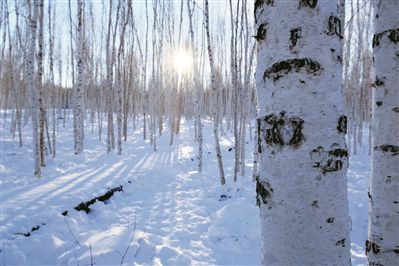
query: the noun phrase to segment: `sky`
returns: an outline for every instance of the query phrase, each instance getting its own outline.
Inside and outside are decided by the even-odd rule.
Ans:
[[[44,12],[46,26],[48,22],[48,5],[50,3],[56,7],[55,56],[62,61],[62,80],[57,70],[55,76],[56,83],[61,84],[67,87],[71,87],[72,83],[71,78],[71,67],[67,67],[70,63],[70,32],[68,0],[45,0]],[[181,0],[176,0],[172,1],[166,0],[133,0],[133,14],[138,37],[143,51],[145,46],[146,18],[146,1],[148,6],[149,31],[148,38],[149,49],[148,59],[151,59],[152,43],[152,22],[154,17],[153,8],[154,2],[158,5],[170,6],[165,15],[165,20],[174,20],[174,32],[173,41],[177,47],[180,16]],[[214,51],[217,62],[221,62],[222,58],[229,58],[230,34],[230,23],[229,0],[210,0],[209,3],[211,30],[212,38],[214,42]],[[85,0],[87,25],[86,38],[91,40],[95,39],[96,47],[95,45],[96,54],[102,54],[102,58],[105,62],[105,37],[108,20],[108,14],[109,2],[98,0]],[[193,20],[196,43],[199,49],[204,41],[203,28],[203,11],[204,1],[200,0],[196,0]],[[188,43],[189,37],[188,31],[189,25],[186,0],[183,0],[182,44]],[[12,35],[15,23],[15,1],[11,0],[6,0],[10,11],[10,22]],[[139,53],[137,45],[137,38],[134,37],[132,32],[127,32],[126,41],[127,46],[131,45],[133,50]],[[249,24],[253,25],[253,1],[247,1]],[[76,25],[76,0],[71,0],[72,19],[75,27]],[[45,48],[45,66],[49,66],[48,65],[48,44]],[[20,28],[24,23],[24,19],[21,15],[20,22]],[[48,31],[45,30],[45,35],[44,39],[48,40]],[[91,8],[94,19],[91,22],[90,13]],[[171,54],[176,54],[175,51],[164,49]],[[234,8],[237,4],[237,0],[232,0]],[[113,1],[114,9],[118,1]],[[167,39],[164,39],[165,46],[167,46]],[[172,64],[176,59],[171,59]],[[115,12],[112,19],[115,20]],[[56,60],[56,64],[61,61]]]

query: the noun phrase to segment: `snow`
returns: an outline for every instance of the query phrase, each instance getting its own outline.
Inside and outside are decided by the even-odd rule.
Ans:
[[[127,142],[123,142],[123,154],[119,156],[114,152],[106,154],[106,143],[98,140],[97,128],[92,132],[91,125],[86,125],[84,151],[81,155],[73,155],[73,139],[72,122],[68,119],[65,130],[61,124],[57,142],[57,156],[54,160],[49,156],[41,178],[33,178],[33,167],[31,129],[28,125],[24,127],[24,146],[20,149],[17,138],[13,139],[9,134],[10,122],[2,113],[1,126],[1,160],[0,164],[1,182],[0,240],[1,246],[1,265],[91,265],[120,265],[123,259],[123,265],[259,265],[261,245],[259,211],[255,204],[255,186],[250,175],[240,177],[237,183],[232,182],[234,150],[228,151],[233,145],[232,133],[221,137],[221,146],[227,179],[227,186],[220,186],[210,121],[204,121],[204,156],[203,173],[198,173],[195,160],[197,143],[193,141],[194,135],[193,121],[182,121],[181,133],[176,135],[173,146],[169,145],[170,136],[167,128],[157,140],[157,149],[155,153],[148,140],[143,140],[141,129],[130,131]],[[369,159],[367,147],[363,147],[350,158],[349,185],[350,212],[352,219],[352,261],[354,265],[366,264],[363,248],[367,233],[367,191],[370,172]],[[72,208],[81,202],[102,195],[109,189],[123,185],[123,192],[116,192],[107,202],[97,202],[90,206],[91,212],[76,211]],[[248,139],[246,172],[251,174],[253,142]],[[31,232],[29,237],[15,234]],[[65,211],[69,211],[65,217],[61,214]],[[38,230],[32,231],[35,226],[40,226]]]

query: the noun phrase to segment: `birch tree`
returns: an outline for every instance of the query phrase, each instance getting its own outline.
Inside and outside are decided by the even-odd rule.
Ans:
[[[129,21],[130,13],[131,9],[130,6],[132,1],[128,0],[128,2],[123,4],[122,9],[121,7],[120,36],[118,53],[117,62],[117,75],[116,79],[117,101],[117,144],[118,150],[117,152],[119,156],[122,152],[122,111],[123,107],[122,100],[122,65],[124,61],[123,59],[125,42],[125,33],[127,25]],[[119,5],[121,4],[119,0]]]
[[[346,181],[346,175],[348,164],[348,154],[345,141],[346,127],[341,81],[342,64],[341,60],[341,44],[342,32],[337,1],[311,1],[307,0],[289,1],[257,0],[255,4],[256,37],[258,44],[256,79],[259,105],[258,132],[258,144],[260,160],[256,186],[257,194],[257,202],[260,208],[262,229],[262,261],[264,265],[350,265],[350,251],[348,205]]]
[[[208,55],[209,57],[211,80],[211,97],[213,101],[212,108],[213,131],[215,142],[216,153],[218,164],[220,177],[221,185],[225,185],[225,179],[223,165],[222,158],[219,141],[218,124],[219,126],[218,109],[216,74],[214,64],[212,45],[210,34],[209,11],[209,5],[208,0],[205,0],[205,14],[204,12],[206,34]]]
[[[29,39],[30,37],[29,44],[28,58],[26,67],[27,71],[28,87],[30,98],[32,123],[33,139],[33,145],[34,167],[34,175],[40,178],[41,174],[40,156],[39,141],[38,114],[39,113],[38,106],[37,85],[35,75],[35,59],[37,32],[38,3],[38,1],[33,0],[28,2],[29,12],[28,20],[29,22]]]
[[[193,52],[193,84],[195,92],[195,116],[197,128],[197,132],[198,150],[197,161],[198,159],[198,171],[202,173],[203,155],[203,133],[202,129],[201,106],[201,98],[202,94],[201,91],[203,90],[199,80],[198,56],[197,49],[196,49],[194,40],[193,19],[195,1],[194,0],[191,8],[190,5],[191,0],[187,0],[187,9],[189,21],[189,30],[190,42],[191,48]]]
[[[75,154],[79,154],[83,152],[83,145],[84,115],[84,66],[84,61],[83,57],[84,49],[84,5],[82,0],[77,0],[77,15],[78,19],[77,24],[77,79],[75,85],[75,96],[74,105],[76,117],[74,121],[76,123],[75,138]]]
[[[56,88],[54,85],[54,56],[53,58],[54,50],[54,39],[53,32],[55,28],[55,9],[56,11],[55,4],[55,2],[53,7],[52,8],[51,2],[49,2],[48,7],[49,30],[49,63],[50,81],[53,86],[53,88],[51,92],[52,114],[52,157],[54,158],[56,154],[56,119],[57,121],[56,114]]]
[[[39,141],[40,161],[41,167],[45,167],[45,142],[44,138],[45,122],[46,117],[44,104],[43,85],[43,79],[44,71],[43,67],[44,47],[44,0],[38,0],[37,4],[38,6],[38,14],[37,18],[38,22],[38,40],[37,63],[37,80],[36,78],[38,95],[39,115]]]
[[[375,77],[372,99],[372,172],[369,196],[370,203],[368,239],[366,243],[366,251],[369,265],[399,265],[399,166],[398,162],[399,150],[399,90],[398,86],[399,82],[399,22],[398,18],[399,2],[395,0],[375,1],[373,51],[374,55]]]

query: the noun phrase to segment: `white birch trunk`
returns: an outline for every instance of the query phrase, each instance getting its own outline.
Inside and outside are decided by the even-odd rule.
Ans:
[[[44,0],[38,0],[37,4],[38,6],[38,39],[37,68],[37,88],[38,94],[39,116],[39,145],[40,161],[41,167],[45,167],[45,137],[44,137],[46,113],[44,107],[43,84],[43,76],[44,72],[43,65],[43,57],[44,57],[43,53],[44,39],[43,30],[44,16],[43,12],[44,8]]]
[[[257,201],[260,208],[262,229],[262,260],[264,265],[350,265],[350,248],[348,206],[346,180],[348,157],[345,141],[346,125],[346,118],[343,114],[344,106],[341,84],[341,23],[338,17],[337,1],[279,1],[267,0],[255,2],[258,49],[256,78],[259,106],[259,134],[258,138],[260,155],[259,174],[257,178]]]
[[[216,153],[218,164],[220,177],[221,185],[225,185],[225,179],[223,165],[222,158],[219,141],[218,128],[219,123],[218,116],[218,109],[217,92],[216,75],[215,71],[213,54],[210,36],[210,32],[209,27],[210,27],[209,18],[209,13],[208,0],[205,0],[205,25],[207,42],[207,46],[209,58],[211,75],[211,96],[213,104],[212,105],[213,130],[215,142]]]
[[[126,11],[127,6],[123,6],[121,10],[121,28],[119,46],[118,54],[117,71],[116,89],[117,91],[117,145],[118,149],[117,154],[120,155],[122,154],[122,111],[123,107],[122,100],[122,83],[123,85],[122,77],[123,79],[122,70],[122,65],[124,62],[123,58],[124,50],[124,40],[126,27],[129,19],[130,12],[130,8]],[[118,6],[122,5],[120,0],[119,0]]]
[[[38,5],[37,1],[30,1],[29,4],[29,16],[30,38],[30,43],[29,47],[27,65],[28,87],[30,96],[31,106],[32,125],[33,135],[33,145],[34,167],[34,175],[40,178],[41,174],[40,157],[39,143],[38,114],[39,111],[38,108],[37,83],[35,77],[35,68],[34,63],[35,59],[36,43],[37,18],[38,14]]]
[[[229,0],[229,5],[231,21],[230,25],[231,29],[231,41],[230,50],[231,59],[230,57],[231,81],[233,93],[232,101],[233,109],[233,118],[234,140],[234,173],[233,180],[237,182],[237,175],[239,171],[240,159],[240,147],[239,138],[238,103],[238,92],[237,75],[238,77],[237,70],[237,38],[236,34],[238,26],[234,22],[234,17],[232,4],[232,0]],[[239,4],[239,1],[236,3]]]
[[[78,18],[77,33],[77,79],[75,85],[75,96],[74,105],[76,117],[75,121],[76,125],[75,136],[75,154],[79,154],[83,152],[83,132],[84,128],[83,126],[84,120],[83,122],[84,103],[83,99],[84,91],[84,61],[83,57],[84,49],[83,50],[84,42],[84,14],[84,6],[82,0],[77,0],[77,14]]]
[[[399,4],[397,0],[375,1],[374,27],[375,31],[373,42],[375,71],[376,77],[373,90],[372,119],[372,172],[369,196],[370,202],[368,239],[366,243],[366,251],[369,265],[399,265],[399,165],[398,161],[399,153],[399,77],[399,21],[398,16]]]
[[[194,44],[193,16],[194,10],[194,2],[192,9],[190,6],[190,0],[187,0],[187,6],[189,21],[189,30],[191,46],[193,51],[193,78],[195,93],[195,104],[194,109],[195,107],[196,131],[196,138],[198,142],[198,153],[197,157],[198,165],[198,171],[202,173],[203,155],[203,137],[202,128],[201,107],[202,91],[203,89],[200,83],[199,77],[200,73],[199,74],[198,59],[198,54]]]
[[[49,63],[50,79],[52,87],[51,93],[52,115],[52,157],[55,158],[56,152],[56,119],[57,121],[56,114],[56,87],[54,81],[54,62],[53,58],[54,44],[54,39],[53,32],[55,28],[55,4],[54,2],[53,12],[52,10],[51,12],[52,8],[50,1],[48,7],[49,29]]]

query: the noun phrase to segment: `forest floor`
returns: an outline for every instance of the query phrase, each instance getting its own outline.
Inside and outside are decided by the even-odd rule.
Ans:
[[[204,161],[202,174],[197,172],[196,154],[197,144],[194,140],[193,121],[182,121],[181,134],[175,135],[174,145],[169,145],[170,133],[166,128],[164,134],[157,137],[157,152],[144,138],[141,130],[130,131],[127,142],[123,142],[123,154],[118,156],[116,152],[106,153],[106,136],[99,142],[97,127],[86,126],[84,150],[82,155],[73,155],[73,133],[71,121],[67,121],[65,130],[61,124],[57,142],[57,155],[54,160],[49,156],[41,178],[33,178],[33,167],[31,130],[29,126],[24,127],[24,146],[20,149],[17,138],[13,139],[9,132],[11,123],[2,114],[0,134],[1,160],[0,259],[1,265],[142,265],[187,265],[191,264],[242,265],[260,265],[260,232],[259,211],[255,204],[255,187],[251,175],[253,142],[248,138],[246,149],[246,177],[240,177],[236,184],[232,180],[234,151],[232,134],[222,137],[221,142],[227,182],[227,186],[221,187],[215,155],[211,125],[208,120],[204,126]],[[352,261],[354,265],[366,264],[363,247],[367,234],[367,191],[370,172],[369,159],[367,147],[363,147],[350,159],[349,184],[350,213],[352,217]],[[114,193],[110,199],[104,202],[98,201],[90,206],[90,213],[73,210],[78,204],[102,195],[111,189],[123,185],[123,191]]]

